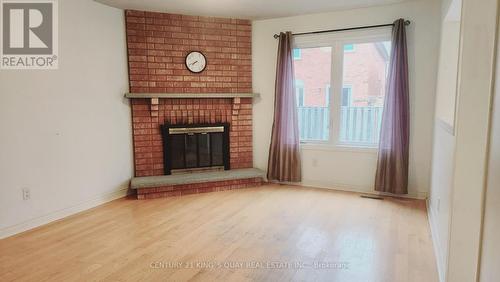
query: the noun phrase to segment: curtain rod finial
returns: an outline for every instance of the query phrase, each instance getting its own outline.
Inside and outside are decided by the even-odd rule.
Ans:
[[[410,25],[411,23],[411,21],[409,20],[405,20],[404,24],[405,22],[405,25]]]
[[[276,39],[277,39],[281,36],[277,34],[276,34],[275,33],[273,37]]]

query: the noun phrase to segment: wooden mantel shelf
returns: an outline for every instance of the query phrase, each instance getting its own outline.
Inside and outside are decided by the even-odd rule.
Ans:
[[[157,98],[256,98],[261,95],[257,93],[125,93],[125,97],[130,99]]]
[[[131,99],[150,99],[150,109],[151,117],[158,117],[159,113],[159,99],[170,99],[174,98],[179,99],[188,98],[192,99],[223,98],[232,99],[233,108],[233,115],[237,115],[240,108],[240,104],[242,103],[241,98],[256,98],[261,96],[256,93],[125,93],[124,97]]]

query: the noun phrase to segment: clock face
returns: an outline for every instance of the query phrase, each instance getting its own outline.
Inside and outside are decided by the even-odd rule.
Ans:
[[[198,73],[202,72],[205,68],[207,62],[205,57],[202,53],[197,51],[194,51],[189,53],[186,57],[185,62],[186,66],[191,72]]]

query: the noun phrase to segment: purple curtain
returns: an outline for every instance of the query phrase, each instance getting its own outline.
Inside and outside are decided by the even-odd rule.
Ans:
[[[297,110],[295,95],[293,60],[291,43],[292,39],[291,31],[284,33],[280,33],[279,41],[276,73],[275,90],[274,118],[268,164],[268,170],[267,177],[269,181],[297,182],[301,182],[301,165]]]
[[[375,191],[387,192],[397,194],[407,194],[408,178],[409,150],[409,99],[407,50],[406,35],[404,19],[400,19],[394,22],[392,33],[392,47],[388,73],[387,86],[381,128],[375,186]]]

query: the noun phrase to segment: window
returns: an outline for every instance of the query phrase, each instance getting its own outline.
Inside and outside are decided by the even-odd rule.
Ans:
[[[342,101],[340,124],[340,131],[339,142],[347,144],[374,145],[378,143],[382,114],[388,63],[389,59],[390,45],[386,40],[382,42],[374,42],[354,44],[348,44],[355,46],[357,52],[353,53],[346,51],[344,44],[343,69],[343,84],[352,86],[343,88],[342,95],[346,102]]]
[[[293,58],[294,60],[298,60],[301,59],[301,49],[293,49]]]
[[[296,45],[294,50],[300,50],[302,60],[294,62],[295,79],[301,83],[296,85],[300,136],[301,142],[312,143],[319,142],[328,144],[361,147],[375,147],[378,143],[381,123],[390,50],[390,36],[389,31],[375,36],[357,36],[352,34],[348,37],[339,34],[329,37],[320,37],[316,40],[310,37],[301,41],[300,37],[296,38]]]
[[[331,69],[332,47],[319,47],[317,48],[306,48],[300,49],[304,59],[294,62],[295,70],[295,80],[297,99],[300,139],[303,141],[318,141],[323,142],[329,140],[329,128],[330,112],[329,101],[325,98],[327,90],[330,84],[331,74]]]

